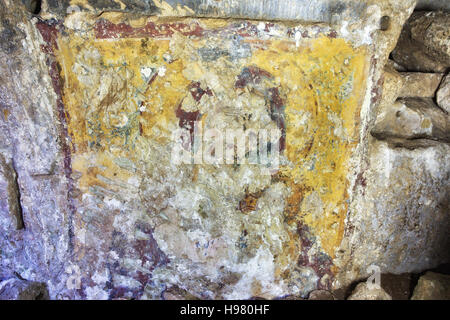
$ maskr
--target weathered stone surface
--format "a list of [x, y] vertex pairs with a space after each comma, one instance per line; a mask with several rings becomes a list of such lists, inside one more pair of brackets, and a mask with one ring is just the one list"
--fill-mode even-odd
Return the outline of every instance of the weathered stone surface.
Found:
[[24, 224], [22, 214], [22, 208], [20, 202], [20, 191], [17, 182], [17, 174], [12, 164], [7, 162], [4, 156], [0, 153], [0, 196], [1, 194], [0, 203], [0, 215], [1, 227], [5, 232], [8, 230], [19, 230], [24, 228]]
[[402, 145], [402, 141], [406, 140], [404, 146], [414, 146], [414, 140], [423, 139], [428, 139], [446, 142], [450, 142], [450, 120], [449, 115], [444, 112], [435, 105], [432, 99], [422, 98], [405, 98], [399, 100], [390, 107], [380, 111], [373, 129], [371, 132], [374, 137], [383, 140], [387, 140], [397, 146]]
[[[343, 239], [340, 260], [342, 270], [335, 283], [338, 288], [365, 271], [367, 276], [371, 275], [369, 267], [374, 264], [380, 268], [380, 272], [397, 274], [422, 271], [449, 260], [450, 245], [446, 230], [450, 227], [448, 216], [449, 209], [448, 194], [449, 168], [447, 164], [449, 160], [449, 145], [438, 141], [448, 141], [448, 116], [433, 104], [432, 99], [402, 99], [392, 105], [381, 103], [372, 134], [383, 141], [371, 140], [367, 167], [359, 178], [358, 192], [355, 196], [361, 200], [354, 202], [353, 212], [366, 212], [366, 214], [351, 214], [348, 219], [349, 237]], [[365, 252], [370, 252], [365, 259], [359, 259]], [[425, 130], [428, 121], [432, 125]], [[436, 130], [432, 130], [432, 126], [436, 126]]]
[[368, 287], [367, 283], [363, 282], [358, 284], [352, 293], [348, 298], [347, 300], [392, 300], [392, 297], [387, 293], [380, 287], [370, 288]]
[[162, 294], [162, 298], [165, 300], [198, 300], [199, 298], [191, 294], [187, 291], [180, 288], [176, 286], [175, 286], [165, 290]]
[[373, 139], [370, 145], [368, 164], [358, 187], [359, 193], [355, 196], [360, 199], [351, 209], [354, 214], [350, 214], [347, 223], [352, 231], [341, 245], [340, 260], [339, 266], [343, 271], [338, 275], [335, 283], [336, 287], [341, 287], [364, 273], [364, 279], [371, 275], [370, 266], [375, 265], [379, 267], [381, 273], [415, 273], [432, 268], [450, 259], [450, 242], [447, 234], [450, 227], [448, 190], [450, 171], [448, 164], [450, 160], [450, 148], [448, 144], [442, 143], [427, 144], [422, 147], [410, 150], [405, 148], [391, 148], [387, 142]]
[[394, 61], [395, 60], [389, 59], [386, 64], [386, 66], [388, 66], [394, 68], [394, 70], [398, 71], [399, 72], [405, 72], [406, 70], [406, 68], [405, 68]]
[[436, 98], [438, 106], [440, 107], [448, 113], [450, 113], [450, 75], [445, 76], [445, 77], [440, 85], [438, 90], [436, 94]]
[[450, 11], [450, 4], [448, 1], [436, 0], [418, 0], [417, 4], [415, 8], [416, 10], [429, 11], [438, 11], [436, 10]]
[[[296, 21], [319, 22], [333, 24], [344, 20], [351, 23], [367, 18], [368, 9], [376, 10], [376, 6], [380, 1], [364, 1], [317, 0], [313, 2], [302, 0], [286, 0], [281, 2], [277, 0], [217, 1], [147, 0], [96, 1], [92, 0], [74, 2], [69, 0], [48, 0], [41, 13], [46, 18], [57, 16], [61, 18], [73, 12], [90, 12], [97, 14], [109, 11], [168, 17], [194, 17], [217, 18], [237, 18], [274, 21]], [[404, 4], [393, 4], [395, 10]], [[388, 11], [388, 6], [380, 6], [383, 10]], [[409, 7], [414, 1], [406, 1]]]
[[[392, 52], [392, 57], [394, 61], [408, 70], [414, 72], [436, 72], [440, 73], [445, 72], [450, 65], [448, 58], [448, 22], [448, 14], [443, 13], [439, 14], [432, 12], [414, 12], [409, 19], [404, 25], [397, 44], [395, 48]], [[435, 30], [432, 33], [426, 30], [431, 24]], [[439, 15], [437, 21], [433, 21], [435, 15]]]
[[297, 295], [287, 295], [279, 298], [275, 298], [275, 300], [306, 300], [302, 297]]
[[434, 97], [443, 77], [443, 74], [437, 73], [428, 73], [406, 72], [400, 73], [404, 80], [404, 83], [402, 88], [398, 95], [400, 97], [413, 97], [432, 98]]
[[[118, 251], [115, 237], [127, 239], [130, 245], [138, 240], [133, 235], [137, 229], [154, 249], [150, 257], [141, 257], [138, 250], [123, 257], [137, 262], [148, 260], [148, 268], [155, 268], [152, 281], [188, 287], [191, 293], [201, 297], [207, 289], [216, 298], [247, 298], [251, 296], [273, 297], [285, 293], [304, 295], [320, 286], [329, 287], [334, 249], [342, 237], [342, 220], [345, 214], [345, 191], [349, 157], [354, 147], [357, 107], [362, 100], [368, 59], [364, 51], [352, 48], [341, 38], [328, 36], [327, 28], [313, 36], [312, 30], [305, 30], [310, 36], [298, 40], [289, 37], [299, 26], [230, 21], [182, 20], [175, 24], [165, 20], [144, 19], [141, 26], [122, 29], [104, 16], [93, 22], [96, 27], [82, 37], [75, 31], [67, 28], [67, 35], [60, 38], [54, 52], [66, 84], [62, 91], [64, 104], [69, 115], [68, 130], [74, 149], [71, 155], [76, 187], [80, 196], [74, 200], [84, 213], [74, 218], [75, 233], [92, 236], [90, 242], [74, 237], [74, 249], [96, 253], [102, 245]], [[268, 175], [257, 166], [241, 164], [237, 167], [225, 164], [219, 167], [202, 164], [177, 164], [171, 161], [172, 135], [177, 128], [191, 126], [201, 118], [203, 130], [225, 127], [258, 130], [279, 127], [282, 131], [279, 147], [284, 153], [282, 168]], [[148, 280], [135, 273], [137, 265], [125, 265], [120, 259], [117, 269], [109, 268], [113, 288], [122, 287], [123, 279], [118, 276], [119, 266], [130, 272], [128, 280], [135, 286], [127, 289], [131, 296], [142, 290]], [[110, 239], [94, 234], [88, 229], [94, 216], [106, 230], [114, 230]], [[340, 77], [332, 77], [328, 70], [337, 60]], [[106, 202], [109, 211], [122, 211], [105, 216], [105, 207], [98, 208], [98, 201]], [[109, 256], [105, 261], [98, 261], [100, 269], [116, 262]], [[175, 267], [180, 264], [195, 272], [179, 273]], [[93, 257], [85, 256], [78, 264], [86, 265]], [[336, 152], [342, 155], [338, 162], [331, 156]], [[298, 210], [305, 212], [301, 221], [298, 216]], [[241, 40], [235, 41], [235, 34], [241, 34]], [[321, 104], [327, 111], [321, 117]], [[317, 169], [325, 175], [318, 179]], [[332, 151], [327, 147], [334, 144], [336, 149]], [[319, 105], [318, 92], [323, 94]], [[326, 187], [331, 181], [335, 188]], [[206, 274], [213, 282], [205, 281]], [[143, 51], [137, 56], [133, 50]]]
[[381, 110], [390, 107], [397, 99], [405, 83], [405, 79], [400, 73], [396, 71], [394, 67], [391, 63], [387, 63], [384, 68], [382, 90], [382, 96], [379, 103], [378, 109]]
[[332, 293], [326, 290], [315, 290], [311, 292], [308, 297], [308, 300], [335, 300], [335, 299]]
[[427, 54], [428, 54], [435, 60], [441, 62], [448, 67], [450, 64], [450, 13], [440, 12], [418, 12], [413, 14], [409, 22], [411, 33], [411, 39], [422, 45]]
[[418, 282], [415, 288], [413, 293], [412, 300], [450, 300], [450, 275], [439, 274], [432, 272], [427, 272], [426, 274], [420, 277]]
[[49, 295], [47, 287], [45, 283], [34, 282], [30, 281], [22, 280], [16, 278], [12, 278], [6, 280], [0, 281], [0, 300], [49, 300]]
[[[345, 211], [345, 184], [348, 169], [345, 164], [354, 147], [358, 110], [353, 109], [363, 101], [364, 80], [369, 60], [363, 38], [344, 40], [345, 31], [309, 27], [236, 21], [180, 20], [176, 23], [162, 19], [144, 18], [125, 25], [121, 21], [127, 17], [104, 13], [100, 18], [79, 14], [67, 18], [64, 26], [52, 26], [57, 33], [60, 27], [66, 30], [51, 49], [60, 66], [65, 85], [61, 94], [68, 116], [68, 130], [73, 146], [71, 157], [75, 187], [80, 196], [73, 200], [83, 211], [74, 218], [75, 233], [74, 250], [87, 253], [76, 263], [85, 267], [93, 260], [98, 263], [87, 272], [107, 274], [112, 278], [111, 286], [83, 284], [88, 299], [93, 293], [137, 297], [143, 290], [146, 297], [160, 296], [158, 286], [181, 285], [197, 296], [220, 298], [274, 297], [284, 293], [304, 295], [318, 287], [329, 287], [333, 274], [331, 270], [334, 248], [341, 241]], [[192, 125], [200, 116], [206, 128], [218, 126], [259, 129], [279, 125], [283, 132], [280, 149], [286, 148], [286, 163], [274, 179], [261, 174], [257, 167], [174, 166], [170, 161], [170, 134], [179, 126]], [[123, 252], [124, 242], [136, 247], [140, 241], [155, 249], [146, 257], [140, 250]], [[328, 76], [329, 66], [336, 62], [328, 61], [328, 56], [336, 61], [341, 77]], [[337, 164], [326, 146], [338, 142], [335, 152], [342, 154]], [[72, 23], [75, 17], [95, 27], [81, 30]], [[111, 253], [103, 260], [96, 258], [102, 247], [110, 248]], [[51, 34], [43, 23], [37, 25], [45, 39]], [[283, 108], [284, 115], [269, 114], [274, 108]], [[104, 215], [105, 207], [97, 207], [100, 201], [114, 214]], [[378, 12], [373, 8], [373, 23], [378, 26]], [[175, 266], [181, 264], [190, 272], [180, 273]], [[98, 235], [99, 225], [111, 238]], [[394, 20], [388, 32], [399, 32]], [[247, 113], [252, 121], [235, 117]], [[317, 169], [326, 175], [318, 180]], [[141, 240], [136, 239], [135, 232], [145, 237]], [[327, 112], [319, 116], [321, 105]], [[127, 276], [119, 274], [119, 270], [127, 270]], [[354, 41], [356, 50], [346, 44]], [[305, 213], [299, 221], [299, 209]], [[340, 111], [333, 108], [347, 105]], [[226, 175], [219, 179], [218, 172]]]
[[[370, 136], [378, 104], [391, 105], [398, 95], [394, 85], [382, 95], [382, 71], [406, 18], [410, 15], [416, 1], [297, 1], [291, 6], [277, 2], [209, 2], [201, 9], [196, 2], [175, 6], [175, 1], [133, 1], [77, 2], [81, 10], [68, 10], [68, 1], [44, 1], [40, 19], [34, 18], [19, 4], [1, 0], [2, 38], [1, 58], [8, 63], [2, 64], [1, 101], [1, 149], [16, 166], [25, 230], [7, 230], [1, 234], [0, 275], [5, 278], [16, 272], [25, 279], [48, 282], [51, 298], [94, 299], [180, 299], [191, 295], [203, 299], [307, 297], [312, 290], [332, 288], [365, 276], [366, 263], [377, 263], [387, 271], [429, 267], [449, 257], [436, 250], [444, 248], [444, 234], [448, 177], [448, 145], [439, 138], [426, 150], [393, 149]], [[198, 142], [194, 125], [197, 120], [204, 129], [280, 129], [282, 136], [269, 146], [271, 150], [281, 149], [281, 165], [273, 170], [246, 163], [209, 164], [172, 162], [172, 133], [183, 127], [188, 134], [184, 144]], [[387, 180], [378, 173], [389, 169], [394, 175]], [[435, 138], [439, 121], [434, 121], [430, 136]], [[391, 71], [393, 84], [398, 75]]]
[[[68, 246], [70, 223], [68, 217], [68, 203], [66, 175], [64, 173], [64, 162], [61, 151], [61, 144], [66, 138], [59, 135], [57, 128], [60, 124], [55, 93], [51, 85], [51, 79], [46, 63], [46, 55], [42, 52], [40, 35], [27, 11], [19, 1], [0, 1], [0, 57], [2, 61], [0, 69], [0, 149], [8, 164], [12, 164], [16, 175], [16, 190], [20, 190], [20, 205], [25, 229], [9, 228], [2, 222], [0, 234], [0, 279], [9, 279], [17, 275], [30, 281], [47, 283], [52, 299], [65, 292], [67, 275], [63, 271], [70, 260]], [[9, 216], [10, 212], [1, 207], [1, 217]]]

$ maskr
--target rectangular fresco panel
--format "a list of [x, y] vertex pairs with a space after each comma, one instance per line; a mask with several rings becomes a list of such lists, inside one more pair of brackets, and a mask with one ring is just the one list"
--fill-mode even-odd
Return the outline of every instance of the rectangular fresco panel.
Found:
[[[283, 292], [298, 294], [319, 287], [328, 289], [335, 270], [333, 258], [343, 236], [344, 222], [347, 213], [350, 162], [359, 138], [359, 116], [365, 94], [368, 69], [367, 50], [339, 37], [336, 31], [320, 25], [303, 26], [279, 23], [209, 19], [132, 18], [122, 14], [110, 14], [94, 21], [90, 29], [83, 31], [56, 26], [52, 52], [59, 67], [62, 101], [70, 144], [71, 179], [78, 204], [74, 219], [74, 245], [79, 259], [86, 259], [97, 246], [110, 254], [98, 258], [98, 269], [106, 268], [114, 291], [128, 290], [130, 295], [143, 291], [151, 296], [164, 283], [183, 284], [199, 295], [209, 290], [221, 293], [214, 297], [237, 298], [256, 296], [274, 297]], [[240, 133], [276, 130], [281, 133], [276, 145], [280, 152], [280, 166], [268, 174], [264, 165], [248, 163], [247, 152], [241, 162], [208, 164], [198, 159], [193, 163], [173, 163], [174, 133], [180, 129], [188, 130], [191, 143], [206, 152], [209, 138], [194, 134], [194, 126], [199, 130], [214, 129], [225, 134], [228, 129]], [[92, 232], [91, 224], [105, 231], [101, 236]], [[215, 283], [226, 283], [222, 289], [213, 288]]]

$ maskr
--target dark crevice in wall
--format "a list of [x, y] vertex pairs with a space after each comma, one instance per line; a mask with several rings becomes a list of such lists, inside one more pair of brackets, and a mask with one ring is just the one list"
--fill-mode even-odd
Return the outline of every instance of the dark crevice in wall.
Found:
[[26, 0], [25, 3], [25, 5], [28, 11], [33, 14], [36, 15], [37, 15], [41, 12], [42, 4], [42, 0]]
[[18, 181], [18, 174], [13, 162], [11, 164], [11, 168], [13, 171], [13, 176], [14, 178], [12, 187], [15, 194], [16, 207], [17, 213], [16, 211], [17, 225], [17, 230], [24, 229], [26, 229], [23, 217], [23, 209], [21, 203], [21, 194], [20, 187]]
[[23, 211], [21, 203], [21, 196], [20, 189], [18, 181], [18, 174], [14, 166], [13, 161], [10, 163], [7, 162], [3, 155], [0, 154], [0, 165], [2, 170], [5, 177], [8, 182], [8, 187], [7, 193], [9, 210], [12, 218], [15, 220], [15, 226], [16, 230], [26, 229], [23, 218]]

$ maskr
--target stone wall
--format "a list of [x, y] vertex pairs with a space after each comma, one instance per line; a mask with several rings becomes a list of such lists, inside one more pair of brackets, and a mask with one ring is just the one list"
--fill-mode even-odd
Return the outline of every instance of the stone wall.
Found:
[[[449, 223], [448, 182], [449, 178], [448, 81], [443, 79], [448, 67], [448, 38], [444, 26], [449, 22], [447, 13], [415, 14], [400, 33], [416, 4], [414, 0], [352, 1], [263, 1], [128, 1], [0, 1], [1, 29], [0, 136], [0, 293], [12, 283], [32, 283], [37, 289], [46, 282], [51, 299], [161, 299], [194, 297], [205, 299], [306, 297], [315, 289], [338, 290], [369, 275], [368, 266], [377, 264], [386, 273], [418, 272], [449, 261]], [[266, 131], [280, 134], [269, 142], [250, 143]], [[263, 144], [271, 157], [279, 153], [279, 163], [262, 163]], [[234, 130], [236, 141], [244, 142], [244, 151], [226, 138], [227, 130]], [[193, 156], [186, 161], [174, 161], [174, 150]], [[217, 140], [207, 132], [223, 135], [221, 160]], [[427, 18], [433, 20], [435, 31], [426, 33]]]

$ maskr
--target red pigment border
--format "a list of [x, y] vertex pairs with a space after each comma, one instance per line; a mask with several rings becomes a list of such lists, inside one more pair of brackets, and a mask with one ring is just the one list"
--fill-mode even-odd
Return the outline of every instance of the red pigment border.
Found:
[[74, 241], [73, 218], [76, 213], [76, 209], [71, 195], [74, 193], [74, 183], [72, 177], [72, 164], [70, 138], [68, 131], [67, 121], [70, 116], [66, 113], [62, 97], [62, 91], [63, 85], [62, 80], [60, 77], [60, 68], [55, 58], [54, 51], [58, 49], [57, 42], [58, 33], [63, 26], [61, 22], [53, 20], [47, 22], [39, 21], [36, 23], [36, 27], [39, 31], [45, 43], [41, 45], [41, 51], [46, 54], [46, 63], [49, 69], [49, 73], [56, 96], [56, 108], [59, 121], [60, 143], [63, 154], [64, 173], [67, 180], [67, 203], [69, 211], [69, 228], [68, 232], [69, 240], [69, 249], [71, 254], [73, 254], [74, 246]]

